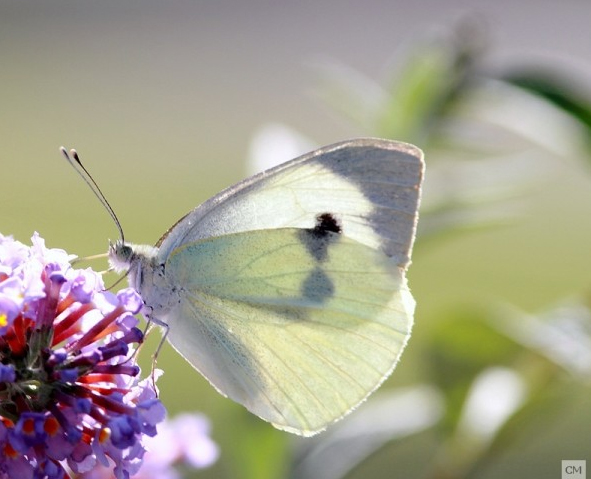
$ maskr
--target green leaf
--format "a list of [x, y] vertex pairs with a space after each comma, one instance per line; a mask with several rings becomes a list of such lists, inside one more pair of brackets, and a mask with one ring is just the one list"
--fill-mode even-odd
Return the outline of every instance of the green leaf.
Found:
[[526, 69], [513, 72], [502, 77], [502, 80], [513, 85], [517, 86], [546, 100], [556, 107], [577, 120], [584, 126], [589, 144], [591, 147], [591, 99], [585, 96], [574, 87], [574, 85], [558, 73], [550, 71], [548, 68], [540, 68], [536, 69]]
[[555, 366], [571, 375], [587, 379], [591, 378], [591, 311], [587, 306], [574, 302], [562, 304], [542, 313], [537, 315], [529, 314], [511, 306], [499, 306], [494, 314], [494, 327], [499, 331], [534, 354], [544, 358]]
[[377, 135], [389, 138], [403, 139], [412, 143], [425, 144], [432, 131], [444, 117], [448, 108], [468, 87], [473, 76], [474, 64], [480, 49], [480, 40], [473, 29], [459, 28], [451, 38], [440, 38], [422, 45], [412, 51], [390, 88], [390, 94], [377, 123]]
[[370, 456], [390, 442], [397, 440], [405, 440], [430, 428], [438, 421], [442, 413], [442, 402], [437, 390], [429, 386], [422, 385], [393, 391], [378, 392], [351, 415], [319, 435], [301, 443], [294, 462], [290, 479], [339, 479], [343, 478]]
[[449, 432], [454, 431], [461, 414], [466, 397], [475, 378], [485, 369], [491, 366], [510, 366], [521, 350], [520, 346], [490, 326], [487, 321], [488, 316], [486, 312], [467, 309], [463, 311], [456, 311], [454, 315], [438, 322], [431, 334], [431, 343], [427, 349], [428, 366], [432, 380], [442, 391], [446, 399], [447, 410], [442, 425], [443, 430]]
[[284, 477], [287, 470], [289, 457], [289, 443], [291, 436], [277, 429], [241, 408], [234, 408], [235, 414], [230, 416], [231, 420], [227, 425], [230, 429], [225, 437], [230, 437], [231, 441], [221, 445], [223, 454], [230, 459], [231, 472], [230, 477], [237, 479], [273, 479]]

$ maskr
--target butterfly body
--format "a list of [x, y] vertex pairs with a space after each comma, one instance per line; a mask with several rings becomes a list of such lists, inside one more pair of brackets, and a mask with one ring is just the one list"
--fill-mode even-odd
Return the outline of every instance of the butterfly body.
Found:
[[116, 242], [109, 250], [112, 265], [129, 271], [130, 284], [142, 294], [150, 320], [169, 326], [168, 338], [172, 345], [221, 392], [280, 429], [303, 435], [313, 435], [351, 411], [390, 375], [410, 335], [415, 304], [405, 279], [415, 233], [423, 167], [421, 151], [410, 145], [386, 140], [360, 139], [331, 145], [261, 173], [221, 192], [182, 218], [152, 247]]

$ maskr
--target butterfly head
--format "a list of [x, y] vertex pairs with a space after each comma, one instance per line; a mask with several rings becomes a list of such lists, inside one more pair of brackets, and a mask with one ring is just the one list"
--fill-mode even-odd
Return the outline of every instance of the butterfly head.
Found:
[[115, 243], [110, 242], [108, 254], [110, 266], [118, 273], [126, 271], [130, 268], [134, 255], [134, 249], [132, 245], [118, 239]]
[[146, 245], [137, 245], [126, 242], [122, 240], [118, 240], [113, 243], [110, 243], [108, 252], [109, 262], [112, 268], [117, 272], [122, 272], [130, 270], [138, 263], [150, 262], [156, 256], [158, 249], [154, 247]]

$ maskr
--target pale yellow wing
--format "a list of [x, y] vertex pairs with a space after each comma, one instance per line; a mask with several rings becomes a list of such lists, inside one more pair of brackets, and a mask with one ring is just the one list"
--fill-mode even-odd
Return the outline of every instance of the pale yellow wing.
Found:
[[169, 338], [172, 345], [223, 394], [244, 405], [251, 411], [281, 429], [303, 435], [314, 434], [352, 410], [388, 377], [395, 366], [409, 336], [412, 324], [414, 302], [407, 288], [403, 269], [383, 252], [350, 239], [339, 233], [317, 227], [307, 229], [287, 228], [241, 232], [207, 239], [180, 246], [171, 253], [165, 265], [167, 282], [176, 289], [180, 302], [162, 320], [170, 325]]

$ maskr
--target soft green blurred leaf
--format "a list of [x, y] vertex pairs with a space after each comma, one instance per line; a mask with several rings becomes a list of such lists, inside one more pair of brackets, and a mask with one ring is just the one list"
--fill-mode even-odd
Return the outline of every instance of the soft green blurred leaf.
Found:
[[541, 97], [580, 122], [585, 128], [587, 134], [589, 146], [591, 147], [591, 99], [590, 94], [586, 95], [576, 89], [572, 82], [567, 79], [562, 72], [553, 71], [548, 67], [536, 68], [518, 70], [502, 76], [502, 80]]
[[474, 63], [481, 48], [481, 38], [473, 23], [465, 23], [446, 38], [439, 37], [414, 48], [398, 72], [389, 90], [390, 94], [387, 103], [383, 104], [376, 127], [376, 134], [389, 138], [400, 139], [413, 143], [424, 144], [428, 141], [434, 127], [438, 126], [447, 109], [469, 84], [473, 73]]
[[320, 435], [301, 443], [295, 458], [291, 479], [339, 479], [344, 477], [361, 462], [389, 442], [408, 438], [433, 426], [440, 418], [442, 411], [442, 401], [437, 391], [430, 386], [422, 385], [401, 390], [380, 392], [369, 398], [353, 415], [349, 416]]
[[[481, 477], [488, 470], [494, 470], [504, 457], [518, 456], [535, 449], [535, 442], [548, 443], [552, 454], [547, 454], [556, 462], [562, 458], [580, 455], [584, 458], [589, 449], [588, 444], [582, 444], [580, 438], [589, 437], [583, 431], [591, 425], [590, 417], [587, 413], [589, 405], [589, 387], [583, 387], [575, 381], [562, 376], [548, 381], [544, 387], [530, 394], [522, 407], [513, 414], [498, 432], [487, 448], [471, 465], [466, 477]], [[581, 425], [583, 434], [575, 432], [572, 427], [573, 420]]]
[[515, 443], [521, 439], [525, 428], [534, 426], [542, 417], [546, 421], [558, 420], [558, 416], [563, 407], [567, 406], [570, 392], [565, 394], [573, 385], [567, 386], [566, 381], [550, 381], [546, 383], [546, 387], [538, 389], [534, 394], [530, 394], [526, 402], [509, 418], [498, 432], [489, 446], [490, 454], [495, 455], [503, 451], [514, 447]]
[[521, 205], [509, 202], [506, 198], [498, 198], [498, 204], [487, 201], [473, 201], [450, 197], [448, 203], [441, 202], [433, 210], [426, 205], [421, 211], [421, 220], [418, 226], [416, 244], [417, 249], [425, 247], [425, 244], [430, 245], [443, 239], [467, 232], [510, 225], [516, 221], [523, 209]]
[[487, 457], [491, 440], [523, 401], [525, 396], [525, 390], [522, 378], [509, 368], [495, 367], [489, 367], [481, 372], [475, 379], [470, 386], [466, 400], [454, 430], [446, 433], [441, 439], [440, 452], [432, 462], [431, 473], [428, 477], [439, 478], [457, 478], [472, 477], [469, 472], [483, 457]]
[[[433, 466], [433, 477], [478, 477], [490, 468], [496, 457], [507, 453], [528, 437], [523, 428], [536, 429], [543, 422], [557, 421], [562, 413], [573, 405], [573, 393], [581, 390], [580, 377], [587, 377], [588, 385], [591, 360], [590, 322], [591, 314], [585, 307], [570, 304], [550, 310], [540, 316], [528, 315], [507, 306], [490, 310], [457, 312], [450, 318], [442, 321], [432, 333], [432, 343], [429, 349], [430, 368], [446, 397], [448, 410], [442, 425], [442, 452]], [[482, 380], [487, 374], [496, 371], [498, 377], [515, 378], [512, 385], [492, 382], [485, 388]]]
[[578, 376], [582, 378], [591, 379], [591, 311], [582, 304], [572, 302], [563, 304], [538, 315], [526, 313], [508, 305], [498, 305], [496, 311], [493, 315], [495, 327], [516, 342], [526, 348], [544, 357], [573, 376]]
[[228, 423], [224, 424], [224, 429], [228, 429], [223, 437], [230, 438], [229, 442], [221, 444], [222, 450], [222, 455], [227, 455], [231, 460], [227, 462], [231, 469], [230, 477], [237, 479], [275, 479], [286, 476], [289, 458], [289, 446], [292, 436], [278, 430], [242, 408], [234, 408], [234, 413], [229, 418]]
[[461, 415], [466, 397], [474, 380], [483, 370], [492, 365], [510, 366], [515, 358], [520, 352], [519, 346], [502, 334], [490, 327], [486, 322], [487, 312], [471, 309], [455, 311], [453, 315], [441, 319], [430, 333], [430, 342], [427, 348], [428, 373], [433, 383], [440, 387], [446, 399], [446, 413], [441, 426], [443, 431], [454, 431]]
[[464, 156], [466, 152], [474, 159], [489, 158], [493, 155], [500, 157], [534, 153], [560, 157], [576, 157], [589, 154], [589, 150], [581, 141], [581, 124], [549, 102], [528, 91], [497, 79], [490, 75], [477, 75], [471, 83], [469, 88], [464, 89], [448, 111], [435, 140], [435, 144], [452, 145], [441, 151], [449, 157], [450, 152]]

